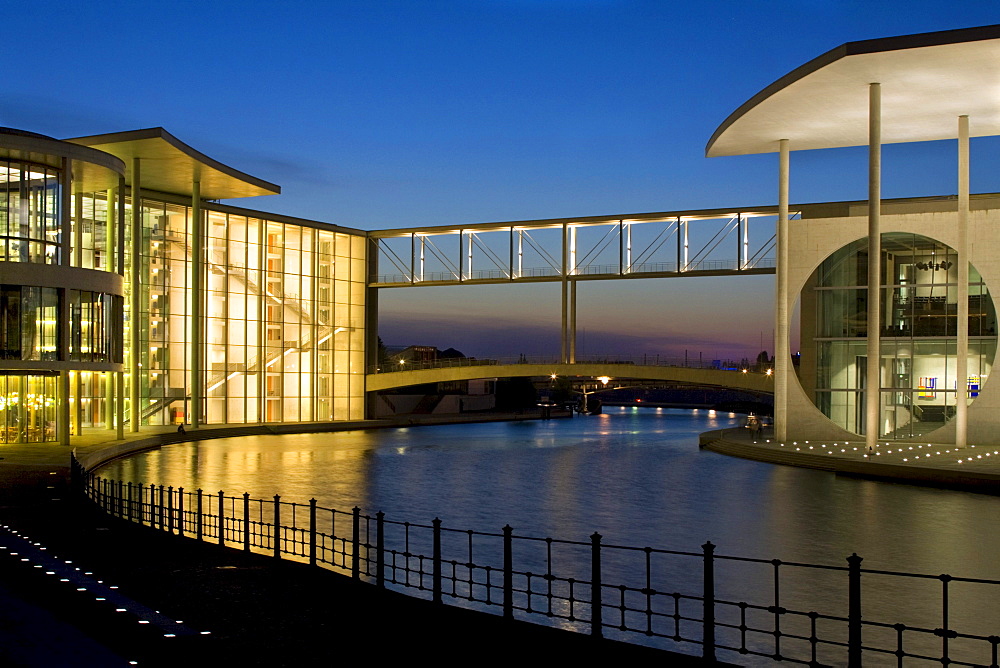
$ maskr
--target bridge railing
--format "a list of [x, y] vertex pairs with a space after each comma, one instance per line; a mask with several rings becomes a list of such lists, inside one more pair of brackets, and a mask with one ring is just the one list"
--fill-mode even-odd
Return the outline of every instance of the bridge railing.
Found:
[[[508, 525], [494, 532], [449, 529], [437, 518], [428, 523], [389, 520], [383, 513], [365, 514], [357, 507], [347, 512], [319, 506], [314, 498], [307, 503], [229, 495], [102, 478], [85, 469], [73, 458], [74, 481], [81, 492], [110, 515], [161, 531], [328, 568], [383, 588], [393, 588], [432, 600], [618, 639], [716, 658], [720, 651], [731, 657], [750, 655], [808, 665], [902, 665], [905, 659], [964, 666], [997, 665], [999, 641], [995, 607], [1000, 581], [861, 568], [862, 558], [853, 553], [842, 565], [798, 563], [718, 554], [711, 541], [692, 551], [608, 544], [598, 532], [581, 541], [519, 535]], [[968, 601], [979, 602], [982, 610], [970, 609]]]
[[[624, 270], [617, 264], [593, 264], [577, 268], [573, 274], [592, 276], [596, 275], [612, 277], [617, 276], [672, 273], [725, 272], [737, 273], [750, 269], [775, 269], [775, 258], [759, 258], [750, 266], [744, 265], [742, 268], [736, 260], [702, 260], [692, 261], [679, 270], [677, 262], [648, 262], [636, 263]], [[558, 277], [561, 272], [551, 267], [522, 268], [513, 278], [508, 270], [492, 269], [479, 269], [468, 271], [461, 277], [454, 271], [429, 271], [420, 276], [412, 276], [402, 273], [381, 274], [375, 277], [372, 285], [388, 284], [408, 284], [497, 280], [525, 280], [545, 278], [549, 279]]]
[[[598, 364], [697, 368], [741, 371], [745, 369], [749, 372], [765, 373], [770, 365], [754, 363], [748, 364], [731, 360], [713, 359], [696, 352], [685, 357], [654, 354], [632, 355], [575, 355], [575, 364]], [[372, 374], [429, 369], [460, 367], [489, 366], [527, 364], [562, 364], [561, 360], [555, 356], [530, 356], [520, 355], [491, 358], [477, 358], [469, 357], [428, 360], [388, 360], [383, 364], [367, 366], [367, 373]]]

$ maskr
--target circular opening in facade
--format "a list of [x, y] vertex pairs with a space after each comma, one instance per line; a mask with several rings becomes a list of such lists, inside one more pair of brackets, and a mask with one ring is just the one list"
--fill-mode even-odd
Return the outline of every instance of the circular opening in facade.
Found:
[[[938, 241], [920, 235], [895, 232], [881, 235], [882, 257], [880, 319], [877, 331], [880, 338], [879, 438], [910, 439], [933, 431], [954, 417], [959, 386], [968, 389], [968, 403], [974, 402], [991, 370], [997, 346], [996, 311], [992, 300], [979, 272], [970, 264], [967, 297], [959, 289], [957, 251]], [[815, 366], [800, 369], [801, 384], [821, 411], [838, 426], [857, 434], [865, 434], [869, 427], [866, 416], [868, 317], [868, 239], [860, 239], [831, 254], [815, 271], [802, 291], [802, 341], [813, 341]], [[968, 302], [968, 348], [965, 378], [958, 379], [958, 307], [962, 298]]]

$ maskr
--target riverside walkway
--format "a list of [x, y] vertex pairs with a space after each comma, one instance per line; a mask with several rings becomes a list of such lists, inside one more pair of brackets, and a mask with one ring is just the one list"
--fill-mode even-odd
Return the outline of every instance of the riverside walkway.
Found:
[[[323, 569], [183, 538], [110, 518], [71, 494], [69, 483], [70, 449], [56, 445], [10, 444], [0, 447], [0, 664], [9, 666], [86, 667], [204, 665], [255, 666], [293, 666], [331, 664], [352, 656], [374, 661], [412, 661], [419, 656], [440, 665], [466, 664], [488, 657], [501, 661], [553, 662], [561, 660], [670, 661], [672, 665], [709, 665], [699, 659], [443, 605], [375, 587]], [[168, 428], [146, 427], [122, 441], [108, 441], [108, 432], [95, 431], [73, 439], [80, 455], [107, 447], [278, 432], [279, 428], [232, 425], [189, 431], [183, 436]], [[61, 582], [63, 574], [31, 562], [40, 553], [64, 563], [63, 568], [86, 582]], [[144, 622], [140, 612], [151, 610], [179, 623], [186, 633]], [[87, 591], [88, 582], [115, 587], [116, 600]], [[389, 426], [389, 420], [336, 425], [340, 429]], [[297, 431], [308, 431], [311, 425], [297, 425]]]
[[880, 441], [877, 450], [869, 455], [864, 440], [850, 441], [793, 441], [779, 442], [768, 433], [754, 437], [747, 428], [731, 428], [703, 433], [700, 437], [701, 447], [718, 453], [761, 461], [823, 470], [856, 477], [966, 490], [1000, 495], [1000, 447], [971, 445], [961, 449], [947, 445], [934, 445], [918, 441]]

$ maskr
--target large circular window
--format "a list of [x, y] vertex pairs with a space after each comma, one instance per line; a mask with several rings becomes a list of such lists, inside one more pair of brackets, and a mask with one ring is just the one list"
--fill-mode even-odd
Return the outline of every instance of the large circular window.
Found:
[[[958, 389], [963, 382], [969, 390], [969, 401], [974, 401], [990, 372], [997, 348], [996, 310], [979, 273], [969, 265], [969, 336], [967, 378], [956, 377], [958, 282], [957, 254], [955, 250], [933, 239], [909, 233], [882, 234], [881, 316], [878, 325], [880, 337], [880, 413], [878, 429], [880, 438], [913, 438], [937, 429], [954, 416]], [[865, 404], [868, 324], [867, 319], [868, 239], [859, 239], [835, 252], [815, 270], [802, 292], [802, 344], [804, 361], [811, 357], [816, 364], [803, 364], [800, 377], [803, 387], [826, 416], [840, 426], [859, 435], [867, 432]]]

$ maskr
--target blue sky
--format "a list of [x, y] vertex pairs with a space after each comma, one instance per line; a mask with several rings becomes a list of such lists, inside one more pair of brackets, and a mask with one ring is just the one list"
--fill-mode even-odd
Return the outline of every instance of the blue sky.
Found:
[[[22, 4], [4, 42], [12, 69], [0, 106], [0, 123], [61, 138], [159, 125], [220, 161], [282, 185], [284, 195], [233, 203], [365, 229], [768, 204], [776, 202], [774, 155], [704, 159], [704, 144], [719, 123], [748, 97], [800, 64], [846, 41], [999, 23], [1000, 7], [996, 2], [712, 1], [697, 3], [583, 0], [495, 0], [376, 2], [285, 2], [258, 6], [240, 2], [127, 2]], [[633, 353], [704, 348], [706, 355], [759, 347], [760, 335], [770, 336], [773, 280], [695, 279], [598, 284], [582, 286], [580, 322], [591, 346]], [[382, 333], [387, 342], [453, 346], [478, 355], [558, 350], [558, 291], [550, 285], [535, 288], [383, 291]], [[865, 151], [845, 150], [792, 154], [792, 201], [865, 198]], [[886, 149], [884, 197], [954, 193], [954, 143], [938, 142]], [[973, 191], [996, 191], [998, 142], [980, 139], [973, 144]]]

